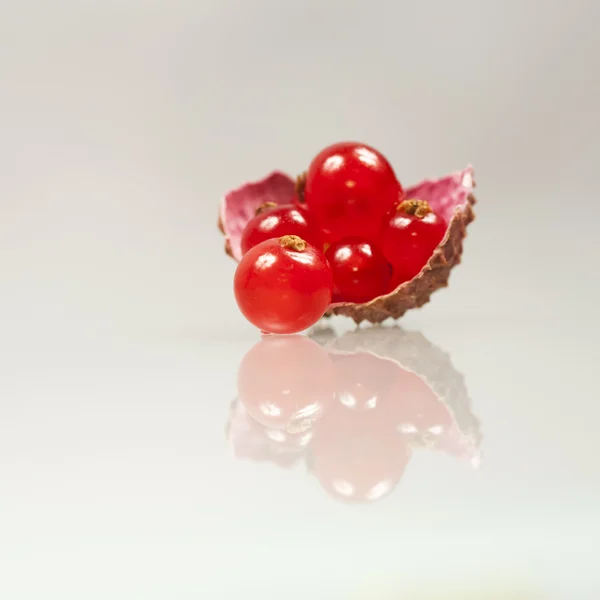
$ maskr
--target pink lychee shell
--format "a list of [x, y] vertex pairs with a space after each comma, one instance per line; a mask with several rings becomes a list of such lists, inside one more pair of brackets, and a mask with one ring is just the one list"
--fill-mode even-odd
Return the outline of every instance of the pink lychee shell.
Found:
[[[467, 226], [475, 219], [473, 207], [476, 202], [473, 192], [475, 185], [473, 167], [469, 167], [436, 180], [426, 180], [406, 190], [406, 199], [413, 198], [427, 201], [435, 212], [447, 222], [446, 234], [420, 273], [411, 280], [402, 284], [390, 293], [376, 298], [364, 304], [348, 303], [335, 303], [330, 305], [326, 315], [338, 314], [351, 317], [357, 323], [364, 321], [375, 323], [381, 322], [390, 317], [397, 319], [408, 310], [422, 306], [429, 301], [432, 293], [447, 285], [452, 268], [460, 263]], [[219, 214], [219, 227], [224, 234], [226, 252], [238, 262], [242, 257], [240, 242], [242, 233], [247, 223], [255, 214], [257, 208], [266, 202], [281, 204], [292, 203], [295, 193], [295, 180], [285, 173], [274, 171], [262, 180], [247, 183], [227, 193], [221, 202]]]

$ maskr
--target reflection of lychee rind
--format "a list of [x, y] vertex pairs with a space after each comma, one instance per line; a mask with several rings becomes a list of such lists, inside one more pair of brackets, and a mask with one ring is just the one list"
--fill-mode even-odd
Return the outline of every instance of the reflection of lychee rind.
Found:
[[419, 332], [407, 332], [398, 327], [371, 327], [348, 332], [340, 337], [324, 342], [324, 346], [329, 352], [348, 354], [354, 354], [358, 352], [369, 352], [380, 358], [393, 361], [403, 368], [411, 371], [424, 380], [449, 410], [458, 428], [468, 441], [470, 447], [474, 452], [479, 448], [482, 438], [479, 421], [471, 410], [471, 403], [463, 377], [454, 367], [448, 355], [432, 344]]

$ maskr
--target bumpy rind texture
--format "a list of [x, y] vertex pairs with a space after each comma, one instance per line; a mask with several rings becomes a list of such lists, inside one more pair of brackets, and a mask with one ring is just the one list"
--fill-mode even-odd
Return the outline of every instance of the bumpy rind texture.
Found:
[[[473, 169], [470, 165], [464, 170], [436, 180], [427, 180], [406, 190], [406, 197], [426, 200], [432, 207], [434, 211], [442, 216], [448, 225], [446, 234], [420, 273], [413, 279], [404, 283], [390, 293], [376, 298], [366, 304], [344, 303], [332, 304], [325, 316], [342, 315], [350, 317], [357, 323], [364, 321], [379, 323], [389, 318], [399, 319], [407, 310], [420, 307], [429, 302], [432, 293], [447, 285], [452, 268], [460, 263], [467, 227], [475, 218], [473, 207], [476, 202], [473, 192], [475, 185]], [[274, 172], [262, 180], [246, 184], [228, 193], [222, 201], [219, 216], [219, 227], [225, 235], [225, 251], [237, 261], [241, 258], [240, 240], [244, 227], [262, 203], [269, 202], [283, 204], [293, 202], [296, 184], [292, 178], [282, 172]]]
[[[384, 359], [390, 360], [420, 377], [446, 406], [452, 415], [460, 438], [457, 442], [463, 450], [463, 454], [477, 465], [480, 459], [480, 446], [482, 438], [480, 423], [470, 407], [472, 403], [468, 394], [463, 375], [456, 370], [447, 354], [427, 340], [421, 333], [405, 331], [399, 327], [385, 327], [361, 328], [337, 337], [332, 328], [316, 326], [309, 336], [330, 352], [349, 354], [367, 352]], [[429, 440], [423, 439], [421, 443], [426, 446]]]

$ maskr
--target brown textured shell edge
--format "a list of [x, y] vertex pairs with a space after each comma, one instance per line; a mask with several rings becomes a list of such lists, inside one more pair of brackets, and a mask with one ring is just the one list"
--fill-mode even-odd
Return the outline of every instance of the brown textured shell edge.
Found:
[[429, 301], [433, 292], [448, 285], [449, 276], [453, 267], [460, 263], [463, 249], [463, 240], [466, 236], [466, 228], [476, 218], [472, 207], [476, 202], [475, 196], [470, 192], [466, 202], [457, 209], [450, 222], [445, 238], [437, 248], [420, 274], [410, 281], [403, 284], [390, 294], [376, 298], [368, 303], [364, 304], [342, 304], [331, 307], [324, 316], [341, 315], [350, 317], [358, 324], [364, 321], [379, 323], [389, 318], [397, 319], [410, 309], [421, 307]]
[[[224, 247], [226, 254], [235, 260], [235, 258], [233, 255], [228, 237], [226, 236], [225, 238]], [[217, 224], [220, 231], [223, 235], [227, 235], [226, 234], [221, 216], [222, 215], [219, 215], [218, 222]]]

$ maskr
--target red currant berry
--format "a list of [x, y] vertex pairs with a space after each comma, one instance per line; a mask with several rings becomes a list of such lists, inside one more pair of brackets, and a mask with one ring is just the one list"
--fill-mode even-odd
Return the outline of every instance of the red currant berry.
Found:
[[381, 250], [391, 265], [393, 270], [391, 289], [395, 289], [398, 285], [415, 277], [425, 265], [445, 235], [446, 225], [442, 218], [432, 211], [427, 202], [419, 200], [407, 200], [402, 202], [384, 225], [380, 237]]
[[330, 357], [324, 349], [311, 339], [298, 335], [291, 336], [267, 336], [250, 349], [241, 362], [238, 372], [237, 387], [240, 400], [250, 416], [264, 426], [293, 433], [306, 432], [321, 415], [334, 398], [335, 384], [333, 365]]
[[359, 303], [367, 302], [378, 296], [387, 293], [392, 273], [390, 265], [380, 250], [366, 239], [360, 238], [347, 238], [332, 245], [327, 249], [326, 256], [332, 268], [334, 281], [334, 301], [343, 301]]
[[308, 214], [297, 206], [292, 204], [284, 205], [277, 205], [273, 203], [267, 203], [258, 208], [256, 216], [247, 223], [241, 238], [241, 247], [243, 255], [251, 248], [268, 239], [289, 235], [297, 235], [309, 243], [317, 247], [321, 247], [321, 236], [319, 230], [311, 223]]
[[309, 211], [313, 215], [329, 241], [335, 241], [341, 238], [351, 236], [363, 236], [374, 238], [379, 231], [383, 217], [399, 200], [404, 193], [391, 166], [384, 156], [376, 150], [363, 144], [346, 142], [336, 144], [322, 150], [313, 160], [308, 169], [304, 191], [304, 198]]
[[234, 293], [239, 308], [246, 318], [257, 327], [266, 332], [283, 334], [294, 333], [305, 330], [316, 323], [323, 315], [332, 300], [333, 280], [331, 268], [323, 253], [296, 236], [287, 235], [282, 237], [267, 240], [250, 249], [242, 258], [236, 270], [234, 278]]

